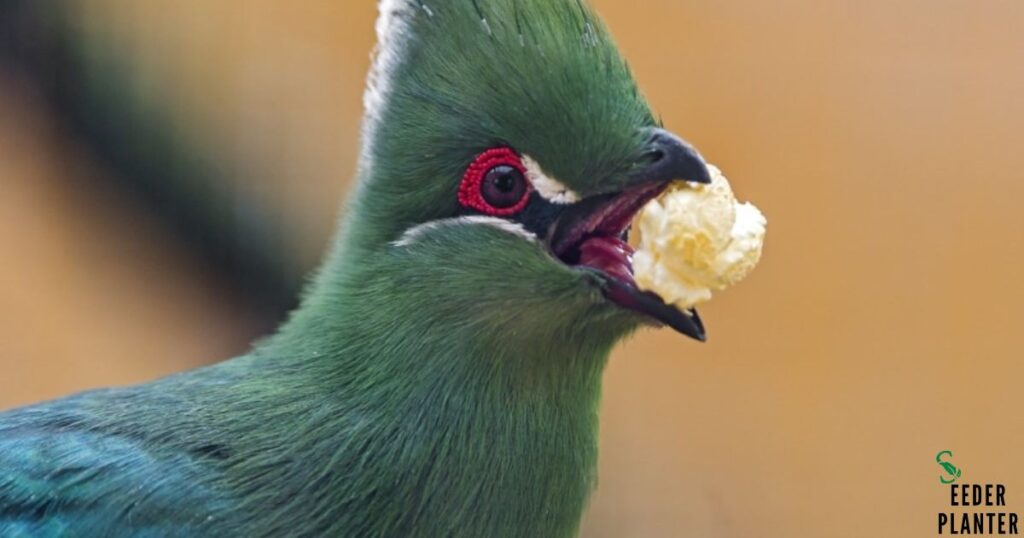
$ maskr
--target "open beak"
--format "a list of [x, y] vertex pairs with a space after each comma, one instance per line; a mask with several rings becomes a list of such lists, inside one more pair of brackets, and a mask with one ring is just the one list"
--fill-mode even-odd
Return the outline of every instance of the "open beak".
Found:
[[595, 271], [605, 297], [620, 306], [645, 315], [699, 341], [706, 341], [705, 327], [695, 309], [684, 311], [666, 303], [655, 293], [639, 290], [633, 277], [632, 259], [633, 249], [627, 242], [630, 225], [637, 212], [650, 201], [660, 195], [672, 181], [683, 180], [700, 183], [711, 183], [711, 177], [704, 160], [693, 147], [667, 131], [656, 129], [651, 132], [648, 148], [649, 163], [634, 172], [630, 179], [630, 186], [619, 192], [590, 197], [566, 208], [550, 228], [547, 242], [553, 254], [568, 265], [587, 268]]

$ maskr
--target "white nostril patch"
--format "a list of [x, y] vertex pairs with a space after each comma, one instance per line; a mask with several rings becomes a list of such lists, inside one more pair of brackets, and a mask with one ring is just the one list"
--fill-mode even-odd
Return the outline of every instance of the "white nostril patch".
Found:
[[539, 164], [529, 156], [524, 155], [522, 161], [527, 173], [527, 177], [532, 184], [535, 190], [544, 198], [551, 203], [565, 205], [578, 202], [581, 199], [579, 195], [557, 180], [545, 174]]

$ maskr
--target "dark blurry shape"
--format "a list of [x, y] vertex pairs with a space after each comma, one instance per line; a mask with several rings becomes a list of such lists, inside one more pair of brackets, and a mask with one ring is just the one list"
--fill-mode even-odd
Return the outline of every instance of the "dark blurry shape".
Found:
[[[20, 47], [31, 40], [25, 38], [21, 33], [28, 30], [27, 24], [22, 21], [28, 3], [20, 0], [0, 0], [0, 62], [11, 62], [15, 58], [24, 54]], [[4, 63], [0, 67], [7, 67]]]
[[160, 219], [242, 298], [264, 314], [272, 325], [295, 305], [304, 270], [285, 246], [281, 234], [275, 233], [276, 218], [239, 194], [226, 190], [221, 164], [185, 133], [176, 128], [164, 106], [141, 89], [132, 75], [133, 66], [129, 54], [104, 41], [103, 37], [88, 33], [76, 22], [74, 4], [56, 0], [0, 0], [0, 68], [14, 69], [28, 79], [44, 97], [63, 126], [109, 173], [104, 175]]

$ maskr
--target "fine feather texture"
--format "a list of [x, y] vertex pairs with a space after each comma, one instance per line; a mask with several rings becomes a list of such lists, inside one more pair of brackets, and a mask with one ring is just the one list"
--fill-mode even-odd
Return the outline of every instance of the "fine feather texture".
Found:
[[601, 376], [611, 347], [639, 325], [640, 318], [605, 301], [594, 273], [560, 264], [537, 237], [516, 224], [467, 214], [456, 199], [460, 178], [474, 157], [490, 147], [511, 146], [561, 182], [553, 187], [583, 197], [624, 188], [630, 172], [643, 161], [643, 131], [655, 123], [601, 22], [578, 0], [383, 0], [379, 44], [368, 86], [359, 182], [334, 247], [286, 325], [246, 356], [137, 387], [92, 392], [0, 415], [0, 536], [119, 536], [566, 537], [575, 535], [595, 478]]
[[84, 396], [61, 403], [9, 416], [0, 430], [0, 523], [0, 535], [9, 536], [190, 536], [221, 522], [214, 519], [231, 517], [230, 506], [204, 485], [202, 460], [214, 447], [199, 447], [193, 452], [156, 449], [142, 439], [86, 428], [97, 421], [76, 405]]

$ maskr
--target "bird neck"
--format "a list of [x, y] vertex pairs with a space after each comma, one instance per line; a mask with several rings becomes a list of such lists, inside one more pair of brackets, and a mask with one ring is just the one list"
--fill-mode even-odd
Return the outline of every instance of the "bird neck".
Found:
[[[543, 321], [543, 312], [505, 313], [482, 312], [445, 296], [426, 301], [360, 271], [319, 279], [303, 304], [278, 333], [259, 349], [257, 355], [266, 356], [296, 375], [315, 378], [317, 383], [339, 388], [379, 391], [375, 396], [388, 399], [413, 396], [422, 390], [424, 397], [439, 392], [455, 395], [496, 389], [560, 400], [576, 394], [592, 397], [599, 393], [601, 377], [611, 348], [631, 327], [623, 323], [620, 331], [580, 331], [574, 326]], [[503, 324], [496, 320], [526, 318], [538, 318], [529, 325]]]
[[[373, 530], [373, 535], [451, 535], [454, 527], [467, 536], [573, 536], [596, 477], [598, 412], [602, 374], [611, 348], [621, 333], [581, 334], [556, 327], [546, 336], [495, 326], [483, 331], [480, 325], [463, 321], [476, 315], [488, 320], [487, 313], [459, 311], [442, 299], [424, 302], [406, 294], [385, 292], [380, 279], [357, 271], [322, 274], [303, 306], [275, 337], [259, 348], [254, 359], [270, 371], [260, 384], [278, 400], [285, 397], [305, 422], [316, 416], [317, 424], [305, 426], [305, 439], [288, 447], [300, 461], [329, 463], [333, 469], [314, 469], [318, 478], [299, 481], [317, 486], [294, 494], [329, 511], [361, 497], [406, 516], [380, 520], [393, 527]], [[349, 530], [341, 513], [330, 531]]]

